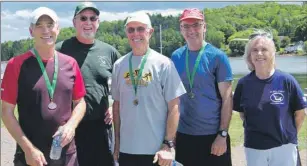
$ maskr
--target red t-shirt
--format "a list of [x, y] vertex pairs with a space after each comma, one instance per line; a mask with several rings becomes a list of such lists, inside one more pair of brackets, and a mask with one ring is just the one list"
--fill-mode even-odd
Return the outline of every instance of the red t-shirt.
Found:
[[[57, 105], [56, 110], [48, 110], [48, 104], [50, 103], [50, 99], [46, 84], [43, 75], [36, 58], [32, 52], [28, 50], [28, 52], [10, 59], [7, 65], [2, 82], [1, 87], [2, 88], [1, 99], [4, 101], [18, 106], [19, 120], [20, 125], [23, 131], [33, 144], [43, 152], [48, 159], [52, 141], [52, 136], [60, 126], [66, 123], [72, 115], [72, 100], [77, 100], [82, 98], [86, 93], [84, 84], [80, 69], [76, 61], [71, 57], [61, 53], [57, 52], [58, 56], [58, 76], [55, 90], [53, 100]], [[50, 81], [52, 82], [54, 70], [54, 62], [53, 58], [48, 60], [44, 60], [43, 63]], [[69, 153], [75, 151], [75, 145], [73, 140], [69, 145], [64, 148]], [[20, 150], [20, 147], [16, 147]]]

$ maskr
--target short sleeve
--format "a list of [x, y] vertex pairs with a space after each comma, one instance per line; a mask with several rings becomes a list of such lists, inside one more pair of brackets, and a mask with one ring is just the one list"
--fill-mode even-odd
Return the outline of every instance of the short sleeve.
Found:
[[76, 61], [74, 59], [73, 63], [73, 67], [75, 72], [75, 80], [73, 92], [73, 100], [78, 100], [83, 97], [85, 96], [86, 92], [84, 83], [82, 75], [79, 67]]
[[234, 95], [233, 98], [233, 110], [236, 111], [240, 112], [244, 112], [244, 111], [241, 106], [242, 88], [243, 90], [243, 85], [241, 80], [239, 80], [235, 89]]
[[307, 102], [305, 97], [304, 96], [303, 92], [295, 78], [291, 77], [292, 78], [291, 81], [291, 94], [290, 101], [292, 110], [295, 111], [303, 109], [307, 107]]
[[174, 99], [186, 93], [186, 91], [178, 73], [172, 61], [169, 61], [170, 64], [168, 64], [163, 72], [162, 78], [161, 79], [163, 90], [163, 94], [166, 101], [169, 102]]
[[222, 54], [216, 57], [218, 58], [217, 61], [217, 68], [216, 70], [217, 82], [225, 82], [232, 81], [233, 79], [232, 75], [232, 71], [228, 58], [225, 54]]
[[111, 92], [113, 100], [118, 101], [119, 101], [120, 97], [120, 91], [119, 91], [120, 89], [118, 85], [118, 78], [117, 80], [118, 72], [119, 72], [117, 67], [117, 63], [115, 63], [113, 67], [112, 78], [111, 88]]
[[18, 80], [20, 69], [20, 68], [16, 62], [16, 58], [15, 57], [8, 61], [4, 74], [3, 79], [1, 83], [1, 98], [2, 100], [11, 104], [15, 105], [17, 101], [18, 89]]

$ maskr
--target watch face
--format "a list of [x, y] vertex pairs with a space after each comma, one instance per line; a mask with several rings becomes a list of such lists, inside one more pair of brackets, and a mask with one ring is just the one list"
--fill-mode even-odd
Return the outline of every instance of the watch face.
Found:
[[226, 137], [227, 136], [227, 132], [226, 131], [222, 131], [222, 136]]

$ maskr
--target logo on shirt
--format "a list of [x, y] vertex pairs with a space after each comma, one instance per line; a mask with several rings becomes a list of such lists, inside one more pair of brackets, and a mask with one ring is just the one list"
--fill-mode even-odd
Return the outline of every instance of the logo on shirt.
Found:
[[101, 67], [102, 67], [106, 65], [107, 65], [107, 63], [104, 57], [102, 56], [98, 56], [99, 62]]
[[271, 94], [270, 96], [271, 104], [284, 104], [284, 94], [283, 96], [284, 91], [272, 91], [270, 92]]
[[[147, 86], [150, 81], [151, 83], [152, 79], [152, 75], [149, 71], [148, 73], [143, 73], [142, 77], [138, 83], [138, 86]], [[131, 73], [127, 72], [125, 73], [124, 74], [124, 79], [126, 80], [126, 84], [128, 85], [132, 85], [132, 82], [130, 78], [130, 74]], [[139, 69], [135, 69], [133, 73], [135, 80], [137, 80], [138, 72], [139, 74]]]

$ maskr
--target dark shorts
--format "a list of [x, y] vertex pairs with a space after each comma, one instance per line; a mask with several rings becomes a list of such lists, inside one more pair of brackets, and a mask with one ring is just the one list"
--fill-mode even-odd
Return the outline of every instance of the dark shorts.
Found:
[[154, 155], [137, 155], [124, 153], [120, 153], [119, 156], [119, 166], [158, 166], [158, 164], [153, 164]]
[[[64, 155], [62, 154], [61, 158], [58, 160], [51, 160], [49, 159], [49, 155], [45, 155], [45, 160], [46, 158], [48, 165], [46, 166], [79, 166], [77, 158], [77, 152], [75, 152], [68, 154]], [[15, 154], [14, 162], [14, 166], [29, 166], [26, 163], [25, 157], [23, 152], [20, 152]]]
[[80, 166], [112, 166], [114, 165], [113, 156], [111, 151], [112, 133], [112, 127], [106, 128], [104, 122], [105, 123], [103, 119], [98, 119], [100, 120], [89, 120], [83, 121], [81, 122], [76, 130], [75, 141], [77, 149], [78, 157], [78, 161]]
[[216, 134], [212, 135], [196, 136], [189, 135], [181, 133], [178, 132], [176, 138], [176, 160], [181, 163], [185, 166], [195, 166], [195, 162], [197, 165], [206, 166], [232, 166], [231, 156], [231, 152], [230, 137], [228, 136], [226, 141], [227, 143], [227, 149], [226, 153], [220, 156], [212, 155], [211, 152], [211, 147], [217, 135]]

